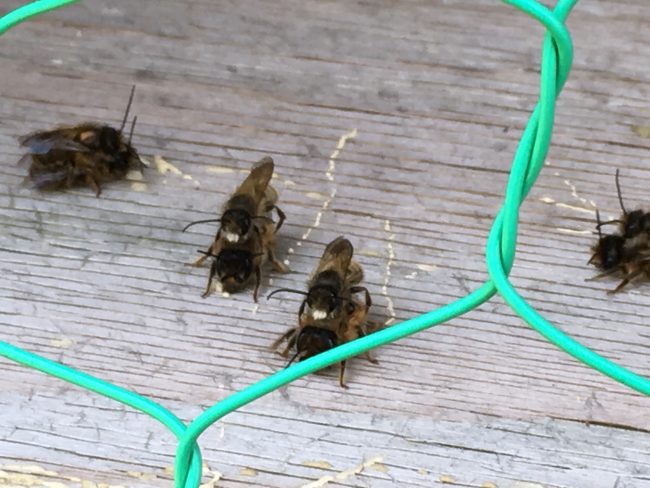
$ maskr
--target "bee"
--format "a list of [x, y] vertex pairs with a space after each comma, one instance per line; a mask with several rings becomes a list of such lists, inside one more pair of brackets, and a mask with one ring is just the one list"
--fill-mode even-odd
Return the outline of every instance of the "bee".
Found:
[[615, 175], [615, 181], [619, 203], [622, 211], [621, 218], [598, 223], [598, 228], [607, 225], [614, 224], [618, 224], [620, 233], [624, 239], [634, 239], [639, 242], [634, 244], [643, 244], [647, 243], [650, 230], [650, 212], [645, 212], [639, 209], [628, 212], [624, 206], [619, 179], [619, 170], [617, 169]]
[[596, 209], [598, 240], [592, 248], [593, 252], [588, 264], [592, 264], [603, 272], [589, 279], [593, 280], [616, 274], [623, 274], [623, 279], [615, 289], [608, 291], [609, 294], [617, 293], [633, 280], [644, 275], [650, 278], [650, 249], [647, 245], [647, 241], [638, 239], [640, 235], [629, 238], [617, 234], [603, 235], [601, 229], [604, 224], [600, 219], [599, 211]]
[[[221, 218], [196, 221], [187, 225], [183, 231], [198, 223], [219, 222], [220, 226], [213, 242], [206, 251], [198, 251], [204, 254], [191, 265], [200, 266], [207, 258], [212, 258], [208, 283], [203, 298], [211, 293], [213, 280], [216, 276], [223, 290], [232, 293], [242, 290], [255, 278], [254, 299], [256, 303], [261, 279], [261, 268], [268, 260], [276, 271], [287, 272], [288, 268], [274, 256], [275, 236], [286, 218], [285, 214], [277, 207], [278, 193], [270, 184], [274, 169], [274, 163], [271, 157], [265, 157], [254, 165], [250, 173], [225, 204]], [[277, 225], [268, 215], [274, 209], [278, 215]]]
[[86, 185], [95, 190], [96, 196], [100, 195], [103, 183], [124, 178], [129, 170], [136, 169], [142, 170], [143, 165], [136, 150], [131, 143], [137, 117], [133, 119], [128, 139], [124, 137], [123, 133], [134, 96], [135, 86], [133, 86], [120, 129], [95, 123], [84, 123], [71, 127], [64, 127], [48, 131], [40, 131], [22, 137], [18, 140], [22, 146], [27, 147], [29, 151], [18, 163], [31, 161], [26, 182], [31, 181], [33, 187], [42, 191], [63, 189]]
[[[288, 365], [292, 364], [295, 360], [303, 360], [368, 334], [366, 320], [372, 301], [367, 288], [359, 285], [363, 278], [363, 269], [353, 258], [353, 247], [349, 240], [341, 236], [327, 245], [315, 271], [308, 283], [308, 291], [283, 288], [274, 291], [267, 298], [281, 292], [290, 292], [306, 296], [300, 306], [298, 314], [298, 326], [290, 329], [277, 339], [271, 346], [271, 350], [277, 350], [282, 343], [286, 341], [286, 346], [280, 354], [286, 358], [291, 349], [295, 348], [295, 352]], [[345, 388], [344, 378], [346, 362], [342, 361], [339, 370], [339, 385]], [[364, 292], [364, 301], [359, 300], [355, 295]], [[367, 360], [377, 363], [370, 354], [366, 353]]]

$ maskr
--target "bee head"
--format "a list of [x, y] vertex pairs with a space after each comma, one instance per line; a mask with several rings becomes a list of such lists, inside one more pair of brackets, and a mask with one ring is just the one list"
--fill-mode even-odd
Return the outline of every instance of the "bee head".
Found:
[[240, 249], [224, 249], [215, 258], [212, 264], [220, 282], [222, 283], [224, 291], [229, 292], [235, 292], [243, 289], [250, 278], [254, 268], [253, 263], [255, 255], [249, 251]]
[[638, 235], [645, 230], [644, 228], [645, 220], [645, 216], [643, 210], [634, 210], [626, 215], [624, 226], [624, 233], [625, 237], [633, 237]]
[[296, 358], [300, 361], [311, 357], [331, 349], [338, 345], [338, 339], [335, 333], [330, 330], [312, 326], [305, 326], [300, 332], [296, 341], [296, 354], [290, 362], [290, 365]]
[[623, 259], [625, 238], [618, 235], [607, 235], [599, 239], [597, 246], [597, 256], [601, 268], [605, 270], [610, 270], [621, 264]]

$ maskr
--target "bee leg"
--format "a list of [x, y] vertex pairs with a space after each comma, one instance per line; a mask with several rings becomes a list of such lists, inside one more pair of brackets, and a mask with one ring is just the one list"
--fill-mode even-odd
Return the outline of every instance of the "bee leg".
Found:
[[305, 324], [305, 320], [304, 313], [307, 303], [307, 299], [303, 300], [299, 308], [298, 316], [299, 322], [299, 327], [303, 328]]
[[644, 270], [639, 269], [627, 275], [619, 284], [616, 288], [607, 292], [609, 294], [614, 294], [620, 291], [621, 290], [634, 279], [644, 273]]
[[616, 273], [620, 271], [621, 269], [622, 268], [618, 267], [617, 268], [607, 271], [604, 272], [589, 278], [585, 279], [585, 281], [594, 281], [611, 275]]
[[287, 345], [284, 350], [279, 354], [285, 358], [287, 358], [289, 354], [289, 351], [294, 348], [297, 340], [297, 334], [295, 334], [288, 340]]
[[365, 292], [365, 303], [367, 308], [368, 308], [372, 305], [372, 301], [369, 293], [366, 287], [356, 286], [350, 288], [350, 292], [352, 293], [356, 293]]
[[[210, 256], [207, 255], [201, 255], [201, 256], [191, 263], [188, 263], [188, 265], [194, 267], [198, 267], [202, 265], [205, 260]], [[210, 250], [211, 249], [208, 249], [208, 253]]]
[[271, 263], [274, 270], [278, 272], [287, 273], [289, 270], [288, 266], [287, 266], [282, 262], [277, 259], [271, 249], [270, 248], [267, 252], [268, 259]]
[[[379, 362], [374, 356], [370, 350], [364, 353], [365, 358], [371, 363], [374, 364], [379, 364]], [[369, 334], [368, 333], [364, 324], [358, 328], [359, 337], [364, 337]]]
[[344, 382], [344, 377], [346, 366], [346, 362], [345, 360], [339, 363], [339, 383], [342, 388], [348, 389], [348, 387]]
[[216, 263], [213, 263], [213, 264], [210, 269], [209, 277], [207, 285], [205, 290], [203, 294], [202, 293], [202, 298], [206, 298], [210, 295], [212, 286], [212, 282], [216, 273]]
[[281, 227], [286, 218], [286, 214], [276, 205], [274, 207], [278, 215], [278, 221], [275, 227], [274, 233], [277, 233]]
[[211, 246], [207, 249], [206, 254], [202, 255], [193, 262], [188, 264], [193, 267], [198, 267], [202, 265], [205, 260], [209, 257], [217, 255], [220, 251], [219, 247], [217, 246], [217, 242], [219, 242], [220, 232], [219, 231], [215, 240]]
[[294, 328], [290, 329], [278, 338], [269, 346], [269, 350], [273, 351], [277, 349], [281, 343], [288, 339], [294, 334], [296, 330], [297, 329]]
[[86, 183], [95, 191], [96, 195], [96, 197], [99, 197], [101, 193], [101, 187], [99, 181], [91, 174], [86, 174], [85, 177]]
[[253, 298], [254, 296], [254, 302], [257, 303], [258, 301], [258, 291], [260, 286], [261, 280], [261, 272], [260, 267], [258, 264], [255, 268], [256, 283], [255, 284], [254, 293]]

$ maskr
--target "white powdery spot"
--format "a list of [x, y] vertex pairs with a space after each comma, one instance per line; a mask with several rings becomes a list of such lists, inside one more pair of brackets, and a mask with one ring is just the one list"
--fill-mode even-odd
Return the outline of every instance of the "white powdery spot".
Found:
[[224, 236], [227, 241], [231, 243], [236, 243], [239, 241], [240, 237], [238, 234], [230, 232], [224, 232]]
[[419, 269], [426, 272], [431, 272], [438, 268], [434, 265], [420, 264], [418, 264], [417, 267]]
[[312, 313], [313, 318], [316, 320], [321, 320], [326, 318], [327, 316], [327, 312], [322, 310], [313, 310]]
[[592, 231], [588, 230], [578, 230], [565, 228], [561, 228], [557, 227], [556, 229], [557, 231], [565, 234], [578, 235], [588, 235], [592, 234]]
[[148, 185], [144, 183], [138, 182], [135, 182], [131, 183], [131, 189], [135, 191], [142, 192], [146, 191], [148, 189]]
[[141, 181], [145, 178], [140, 170], [129, 170], [125, 176], [126, 180], [131, 181]]

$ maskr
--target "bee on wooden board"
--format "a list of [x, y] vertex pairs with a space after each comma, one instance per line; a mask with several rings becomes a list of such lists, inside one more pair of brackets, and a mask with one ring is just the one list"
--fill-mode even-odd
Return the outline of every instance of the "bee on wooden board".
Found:
[[615, 289], [608, 291], [609, 294], [617, 293], [633, 280], [644, 276], [650, 279], [650, 249], [646, 240], [639, 239], [642, 234], [629, 238], [617, 234], [603, 235], [601, 229], [604, 224], [600, 219], [599, 211], [596, 209], [597, 227], [599, 237], [597, 242], [592, 248], [593, 253], [588, 263], [599, 269], [603, 272], [589, 279], [593, 280], [617, 274], [623, 275], [623, 279]]
[[131, 141], [137, 117], [134, 117], [128, 138], [124, 137], [123, 130], [127, 121], [135, 90], [133, 85], [120, 129], [116, 129], [110, 126], [87, 122], [71, 127], [63, 127], [48, 131], [38, 131], [20, 138], [21, 145], [27, 147], [29, 151], [18, 163], [31, 162], [26, 182], [31, 182], [31, 186], [43, 191], [65, 189], [77, 186], [88, 186], [94, 190], [97, 196], [100, 195], [103, 183], [124, 178], [129, 170], [142, 170], [142, 163]]
[[[280, 354], [284, 357], [288, 357], [290, 351], [295, 348], [295, 352], [288, 364], [292, 364], [296, 360], [303, 360], [368, 334], [366, 319], [372, 302], [368, 290], [359, 284], [363, 278], [363, 269], [353, 258], [353, 247], [349, 240], [341, 236], [328, 244], [313, 275], [308, 282], [308, 292], [285, 288], [275, 290], [267, 298], [281, 292], [290, 292], [306, 296], [300, 306], [298, 314], [298, 326], [290, 329], [276, 340], [271, 346], [271, 350], [277, 350], [282, 343], [286, 342], [286, 346]], [[339, 370], [339, 384], [345, 388], [344, 377], [346, 362], [342, 361]], [[362, 291], [365, 295], [363, 302], [355, 297]], [[365, 355], [372, 363], [377, 362], [369, 353]]]
[[[285, 219], [285, 214], [277, 207], [278, 193], [270, 184], [274, 169], [274, 163], [271, 157], [265, 157], [255, 164], [246, 178], [227, 201], [220, 218], [196, 221], [187, 225], [183, 230], [200, 223], [219, 222], [220, 226], [213, 242], [206, 251], [198, 251], [204, 254], [191, 265], [200, 266], [207, 258], [212, 258], [208, 282], [203, 297], [207, 297], [211, 292], [215, 276], [223, 291], [233, 293], [243, 289], [255, 278], [254, 299], [256, 303], [261, 279], [261, 268], [268, 260], [276, 271], [287, 272], [288, 268], [274, 256], [275, 236]], [[279, 219], [277, 225], [268, 215], [274, 208]]]
[[640, 245], [648, 243], [648, 235], [650, 232], [650, 212], [645, 212], [639, 209], [628, 212], [624, 206], [619, 179], [619, 170], [617, 169], [615, 175], [615, 181], [619, 203], [622, 211], [621, 216], [617, 219], [612, 220], [605, 222], [598, 222], [597, 226], [599, 229], [603, 226], [613, 224], [618, 224], [620, 235], [626, 239], [634, 239], [637, 241], [629, 245]]

